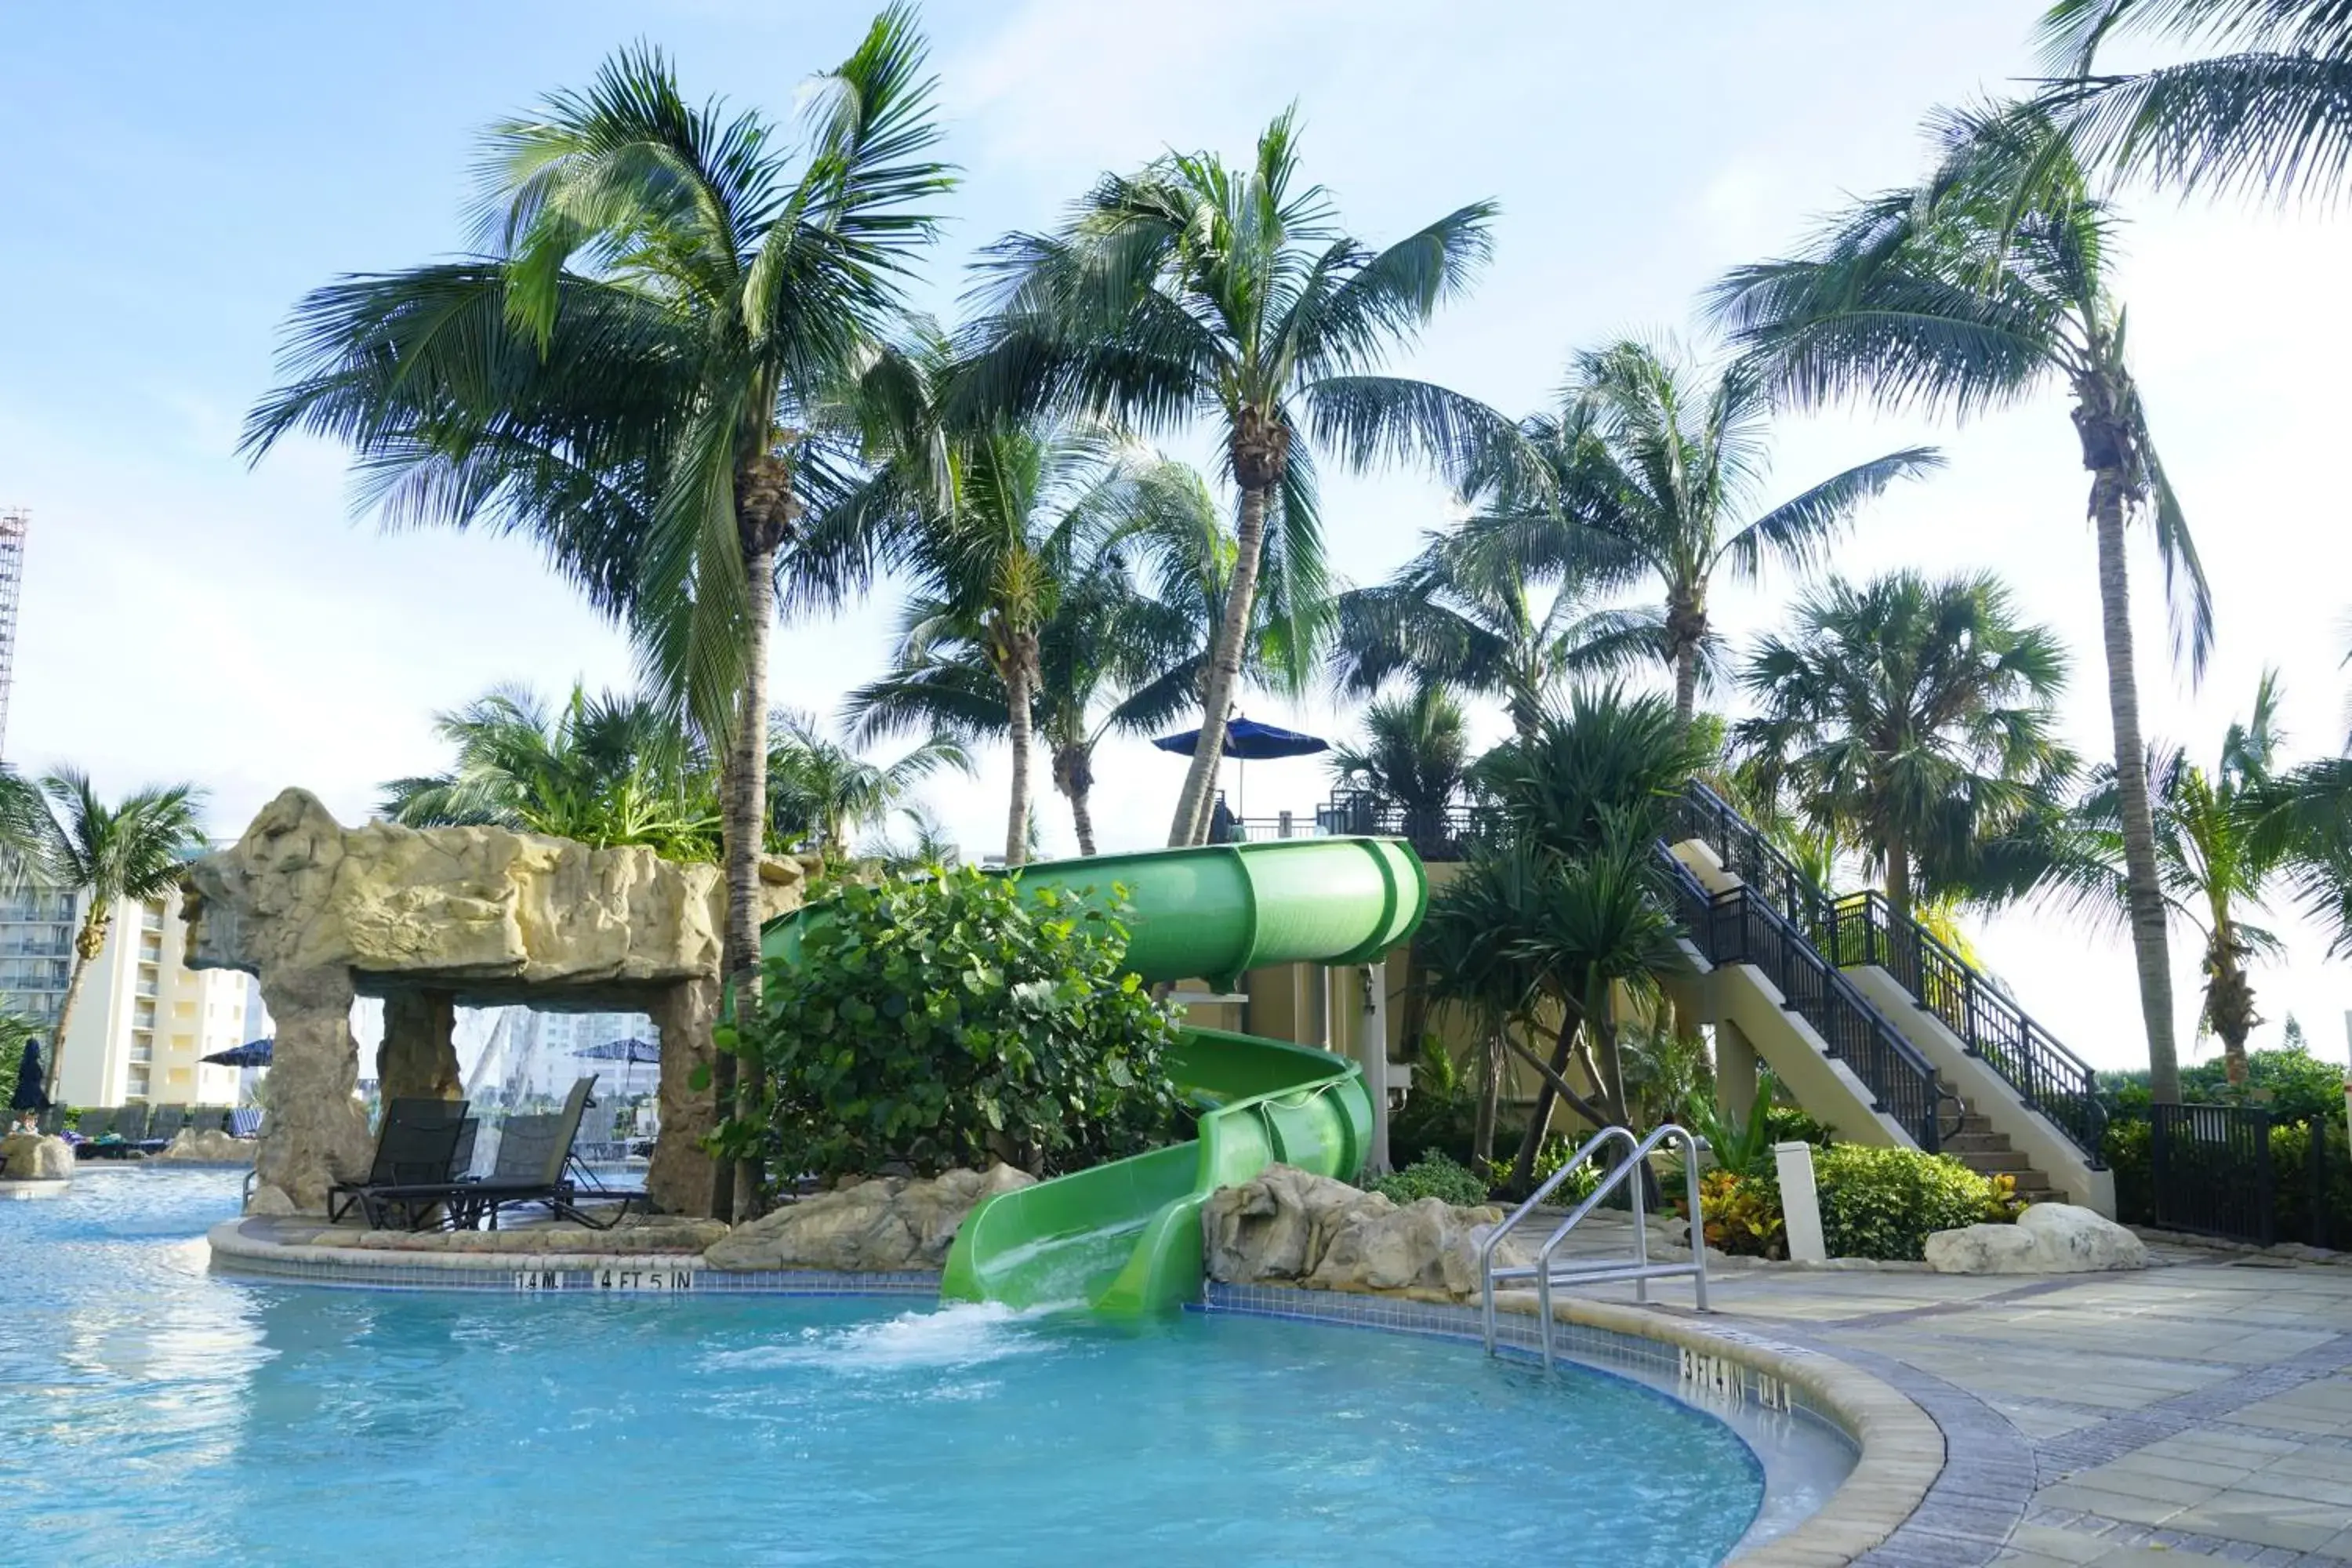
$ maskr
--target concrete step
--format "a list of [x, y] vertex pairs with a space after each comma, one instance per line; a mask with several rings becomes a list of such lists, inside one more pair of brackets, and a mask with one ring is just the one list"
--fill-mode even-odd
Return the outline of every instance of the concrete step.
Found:
[[1941, 1142], [1942, 1152], [1956, 1154], [1977, 1153], [2007, 1153], [2011, 1152], [2012, 1146], [2007, 1135], [1988, 1131], [1964, 1131], [1957, 1134], [1947, 1135]]

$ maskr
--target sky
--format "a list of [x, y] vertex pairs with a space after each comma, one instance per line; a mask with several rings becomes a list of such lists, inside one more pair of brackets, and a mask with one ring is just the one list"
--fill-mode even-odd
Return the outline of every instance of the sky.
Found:
[[[671, 53], [687, 89], [788, 116], [800, 81], [847, 52], [871, 12], [857, 5], [714, 0], [203, 7], [93, 1], [0, 17], [0, 144], [11, 148], [0, 258], [0, 502], [33, 512], [5, 758], [25, 770], [77, 763], [112, 793], [160, 779], [201, 783], [213, 832], [232, 837], [281, 788], [308, 787], [350, 823], [367, 816], [382, 781], [446, 765], [431, 721], [496, 683], [629, 685], [629, 649], [519, 539], [383, 530], [353, 510], [341, 450], [291, 440], [252, 467], [234, 448], [295, 300], [341, 273], [408, 267], [461, 250], [473, 147], [485, 123], [588, 77], [609, 51], [642, 38]], [[1075, 0], [928, 5], [947, 144], [964, 178], [916, 303], [952, 317], [971, 251], [1010, 228], [1045, 226], [1097, 175], [1179, 147], [1245, 154], [1259, 126], [1295, 100], [1306, 123], [1305, 160], [1356, 234], [1380, 243], [1478, 197], [1500, 203], [1494, 264], [1394, 366], [1523, 414], [1549, 403], [1572, 351], [1626, 333], [1671, 333], [1706, 350], [1693, 301], [1727, 268], [1786, 249], [1844, 197], [1914, 178], [1931, 107], [2011, 90], [2032, 72], [2033, 0], [1891, 6], [1871, 0], [1689, 0], [1676, 6], [1202, 0], [1175, 13]], [[2118, 285], [2158, 445], [2186, 505], [2218, 598], [2219, 648], [2201, 685], [2168, 663], [2157, 563], [2143, 537], [2134, 562], [2144, 726], [2209, 758], [2267, 666], [2282, 669], [2292, 753], [2332, 752], [2345, 742], [2351, 554], [2341, 492], [2316, 458], [2339, 448], [2352, 227], [2324, 214], [2278, 215], [2132, 194]], [[2086, 754], [2109, 749], [2085, 479], [2059, 390], [1959, 428], [1847, 410], [1786, 417], [1777, 428], [1772, 499], [1899, 445], [1939, 444], [1950, 467], [1873, 507], [1835, 555], [1840, 573], [1995, 571], [2074, 654], [2063, 728]], [[2122, 940], [2028, 909], [1976, 921], [1978, 946], [2032, 1013], [2097, 1066], [2145, 1062], [2130, 959]], [[1336, 570], [1357, 584], [1379, 581], [1447, 515], [1447, 496], [1426, 475], [1392, 471], [1328, 480], [1325, 519]], [[824, 714], [887, 660], [895, 604], [889, 591], [836, 620], [786, 627], [773, 655], [779, 700]], [[2293, 1011], [2325, 1053], [2342, 1059], [2352, 980], [2280, 900], [2273, 914], [2288, 952], [2256, 973], [2268, 1044]], [[1101, 752], [1095, 810], [1104, 847], [1159, 843], [1181, 775], [1181, 759], [1119, 742]], [[971, 852], [997, 847], [1008, 772], [1001, 752], [926, 799]], [[1250, 769], [1247, 812], [1311, 811], [1329, 780], [1314, 758]], [[1783, 622], [1800, 581], [1718, 588], [1715, 614], [1736, 645]], [[1346, 705], [1255, 697], [1246, 712], [1338, 737], [1354, 725]], [[2180, 1037], [2194, 1030], [2196, 949], [2185, 931], [2173, 942]], [[1061, 800], [1043, 800], [1048, 852], [1075, 847]]]

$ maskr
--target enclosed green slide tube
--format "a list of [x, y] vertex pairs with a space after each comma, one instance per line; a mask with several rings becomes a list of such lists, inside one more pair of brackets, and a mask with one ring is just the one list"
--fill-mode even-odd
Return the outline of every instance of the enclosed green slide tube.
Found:
[[[948, 1259], [941, 1292], [950, 1299], [1000, 1301], [1018, 1307], [1081, 1302], [1101, 1311], [1139, 1315], [1197, 1299], [1203, 1276], [1200, 1208], [1216, 1188], [1247, 1180], [1276, 1161], [1333, 1177], [1353, 1178], [1368, 1153], [1372, 1109], [1356, 1062], [1321, 1050], [1224, 1031], [1186, 1029], [1167, 1058], [1172, 1079], [1200, 1111], [1195, 1140], [987, 1199], [964, 1220]], [[1227, 989], [1248, 969], [1298, 961], [1336, 964], [1373, 962], [1414, 932], [1426, 908], [1426, 879], [1416, 854], [1400, 840], [1315, 838], [1107, 856], [1034, 864], [1018, 872], [1024, 887], [1073, 893], [1121, 888], [1133, 911], [1127, 965], [1148, 983], [1199, 977]], [[789, 917], [768, 927], [762, 944], [772, 957], [797, 954], [798, 922]]]

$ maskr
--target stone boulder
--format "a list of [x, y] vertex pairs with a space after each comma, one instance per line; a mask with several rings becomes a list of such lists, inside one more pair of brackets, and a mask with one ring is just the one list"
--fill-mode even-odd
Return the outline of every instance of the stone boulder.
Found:
[[890, 1177], [870, 1179], [796, 1201], [733, 1230], [704, 1255], [709, 1267], [736, 1271], [810, 1268], [864, 1273], [940, 1268], [965, 1215], [983, 1199], [1033, 1184], [1035, 1178], [1001, 1163], [986, 1173], [953, 1169], [932, 1180]]
[[1360, 1215], [1385, 1215], [1396, 1206], [1384, 1195], [1278, 1163], [1239, 1186], [1223, 1188], [1212, 1194], [1202, 1211], [1205, 1262], [1211, 1279], [1230, 1283], [1299, 1280], [1312, 1273], [1328, 1250], [1333, 1235]]
[[1922, 1248], [1928, 1267], [1937, 1272], [1960, 1274], [2058, 1274], [2145, 1268], [2149, 1265], [2146, 1246], [2131, 1231], [2087, 1208], [2051, 1202], [2029, 1206], [2013, 1225], [1980, 1225], [1931, 1234]]
[[[1423, 1299], [1461, 1300], [1475, 1296], [1479, 1289], [1478, 1247], [1502, 1214], [1490, 1206], [1454, 1207], [1433, 1196], [1401, 1208], [1384, 1195], [1286, 1166], [1275, 1165], [1248, 1182], [1213, 1193], [1202, 1211], [1204, 1262], [1210, 1279], [1227, 1283], [1284, 1282], [1341, 1291], [1404, 1292]], [[1516, 1239], [1505, 1245], [1507, 1261], [1524, 1260]]]
[[0, 1139], [0, 1179], [20, 1181], [68, 1179], [74, 1174], [76, 1160], [71, 1145], [62, 1138], [19, 1131]]
[[169, 1163], [250, 1164], [254, 1159], [256, 1142], [237, 1139], [218, 1129], [195, 1130], [184, 1128], [164, 1149], [151, 1156], [153, 1162]]

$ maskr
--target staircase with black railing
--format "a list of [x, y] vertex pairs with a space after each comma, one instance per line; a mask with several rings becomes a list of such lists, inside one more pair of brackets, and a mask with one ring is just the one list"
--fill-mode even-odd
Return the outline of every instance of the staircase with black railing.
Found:
[[1881, 1111], [1897, 1122], [1921, 1150], [1936, 1153], [1942, 1146], [1951, 1100], [1926, 1058], [1794, 923], [1751, 884], [1711, 893], [1685, 864], [1660, 844], [1678, 918], [1694, 944], [1712, 965], [1743, 964], [1756, 967], [1780, 994], [1784, 1009], [1802, 1017], [1822, 1042], [1829, 1057], [1844, 1064], [1865, 1086]]
[[1834, 960], [1833, 970], [1866, 964], [1881, 967], [1923, 1007], [2079, 1150], [2093, 1168], [2098, 1168], [2105, 1118], [2091, 1069], [1965, 960], [1913, 919], [1898, 914], [1876, 889], [1839, 898], [1824, 892], [1735, 808], [1703, 784], [1693, 784], [1680, 805], [1677, 827], [1683, 837], [1703, 841], [1733, 876], [1801, 931], [1813, 952]]

